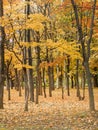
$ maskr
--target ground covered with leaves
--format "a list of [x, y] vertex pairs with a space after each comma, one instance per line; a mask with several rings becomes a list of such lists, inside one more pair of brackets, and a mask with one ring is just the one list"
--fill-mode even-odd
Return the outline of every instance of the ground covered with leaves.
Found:
[[36, 105], [36, 104], [29, 101], [29, 111], [27, 112], [24, 111], [24, 89], [22, 92], [22, 97], [20, 97], [18, 96], [18, 92], [15, 90], [11, 90], [11, 99], [9, 102], [7, 99], [7, 90], [5, 90], [4, 101], [4, 109], [2, 110], [0, 110], [0, 130], [98, 130], [98, 89], [94, 89], [95, 100], [96, 110], [95, 112], [89, 112], [88, 99], [88, 92], [86, 89], [86, 96], [85, 100], [81, 101], [80, 102], [76, 96], [76, 91], [75, 89], [71, 90], [71, 92], [70, 96], [67, 96], [66, 91], [65, 89], [65, 97], [63, 100], [61, 97], [61, 91], [62, 90], [58, 89], [57, 90], [53, 92], [53, 97], [49, 97], [45, 98], [42, 96], [39, 97], [39, 104]]

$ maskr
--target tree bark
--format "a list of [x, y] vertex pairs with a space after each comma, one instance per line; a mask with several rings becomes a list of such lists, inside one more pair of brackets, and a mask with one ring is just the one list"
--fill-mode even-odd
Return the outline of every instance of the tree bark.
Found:
[[10, 85], [8, 72], [7, 71], [6, 77], [6, 81], [8, 94], [8, 100], [11, 100], [10, 89]]
[[[0, 34], [1, 32], [0, 41], [0, 109], [3, 109], [3, 99], [4, 85], [4, 48], [5, 36], [4, 27], [0, 26]], [[0, 17], [4, 16], [3, 15], [3, 0], [0, 0]]]
[[43, 68], [43, 88], [44, 96], [46, 99], [46, 88], [45, 75], [45, 68]]
[[[38, 91], [39, 95], [42, 95], [42, 81], [41, 76], [40, 65], [41, 61], [40, 56], [40, 47], [38, 45], [36, 48], [37, 62], [36, 68], [37, 74], [37, 78], [38, 84], [37, 82], [38, 86], [38, 90], [39, 92]], [[35, 32], [37, 33], [36, 40], [39, 44], [40, 39], [39, 36], [40, 38], [39, 33], [40, 32]]]
[[82, 76], [82, 83], [83, 95], [82, 99], [86, 98], [85, 97], [85, 84], [86, 80], [85, 75], [85, 71], [83, 69]]
[[71, 78], [71, 88], [74, 88], [74, 80], [72, 75]]
[[[28, 72], [28, 79], [30, 91], [30, 99], [33, 103], [34, 101], [34, 89], [33, 76], [33, 69], [29, 69]], [[32, 50], [30, 46], [28, 49], [28, 63], [31, 67], [32, 65]], [[29, 29], [27, 30], [26, 31], [26, 41], [30, 43], [27, 44], [30, 44], [31, 40], [30, 36], [31, 38], [30, 34], [31, 30]], [[27, 19], [30, 14], [30, 5], [28, 2], [26, 11]], [[26, 0], [29, 2], [30, 2], [30, 0]]]
[[[23, 110], [28, 111], [28, 105], [29, 91], [28, 80], [27, 71], [27, 70], [24, 66], [23, 70], [24, 80], [25, 94], [25, 109]], [[26, 48], [24, 48], [23, 53], [23, 63], [26, 64], [26, 51], [27, 53]]]
[[25, 109], [23, 110], [28, 111], [28, 104], [29, 92], [28, 81], [27, 72], [26, 68], [23, 68], [24, 79], [25, 91]]
[[80, 21], [79, 20], [78, 9], [76, 4], [74, 0], [71, 0], [71, 1], [73, 8], [75, 16], [76, 23], [79, 37], [79, 42], [81, 43], [82, 49], [83, 63], [85, 68], [87, 81], [88, 83], [89, 100], [89, 108], [92, 112], [93, 111], [95, 110], [94, 97], [92, 85], [91, 78], [90, 70], [89, 65], [90, 50], [90, 46], [92, 39], [93, 29], [94, 25], [94, 21], [96, 6], [96, 0], [94, 0], [92, 8], [92, 15], [91, 20], [90, 31], [88, 37], [89, 38], [87, 42], [87, 50], [86, 50], [83, 34], [83, 32]]
[[48, 69], [48, 73], [49, 81], [49, 96], [52, 97], [52, 84], [51, 80], [52, 78], [51, 67], [49, 65]]
[[94, 87], [98, 87], [98, 74], [96, 74], [94, 75], [93, 76]]
[[18, 75], [19, 77], [18, 73], [17, 68], [15, 68], [15, 88], [18, 92], [19, 90], [19, 78]]
[[80, 101], [81, 99], [80, 91], [79, 84], [79, 60], [77, 58], [76, 63], [76, 84], [77, 92], [77, 96], [79, 99]]
[[66, 83], [67, 91], [67, 95], [70, 96], [69, 83], [69, 73], [70, 61], [69, 56], [67, 56], [67, 60], [66, 71]]

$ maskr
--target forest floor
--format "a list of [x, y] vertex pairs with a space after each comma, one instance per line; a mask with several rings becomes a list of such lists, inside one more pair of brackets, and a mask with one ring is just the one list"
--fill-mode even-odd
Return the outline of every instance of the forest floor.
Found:
[[53, 92], [53, 97], [46, 96], [48, 97], [46, 98], [42, 97], [44, 96], [39, 96], [39, 104], [31, 103], [33, 102], [29, 101], [29, 110], [28, 112], [24, 111], [24, 103], [25, 105], [24, 98], [24, 90], [22, 90], [22, 97], [19, 97], [18, 95], [18, 91], [14, 90], [11, 90], [11, 99], [12, 100], [8, 101], [7, 96], [7, 90], [5, 90], [4, 95], [4, 109], [2, 110], [0, 110], [0, 130], [98, 130], [98, 89], [94, 89], [95, 101], [96, 111], [94, 112], [89, 112], [88, 93], [87, 89], [86, 91], [86, 97], [83, 101], [79, 101], [77, 97], [76, 96], [76, 90], [74, 89], [70, 91], [70, 96], [66, 96], [67, 94], [66, 89], [65, 92], [65, 96], [63, 100], [61, 97], [61, 91], [62, 90], [58, 89], [54, 91]]

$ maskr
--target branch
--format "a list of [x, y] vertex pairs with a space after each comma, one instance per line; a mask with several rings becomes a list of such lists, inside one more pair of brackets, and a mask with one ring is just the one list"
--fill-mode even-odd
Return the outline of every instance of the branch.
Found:
[[15, 51], [8, 49], [11, 53], [12, 52], [21, 64], [24, 62], [19, 58], [15, 52]]
[[92, 40], [93, 31], [94, 23], [95, 14], [96, 6], [96, 0], [94, 0], [94, 2], [92, 10], [92, 16], [91, 20], [90, 29], [89, 38], [87, 42], [87, 48], [88, 50], [87, 49], [88, 53], [88, 59], [90, 56], [90, 44]]
[[77, 6], [74, 0], [71, 0], [71, 1], [73, 8], [75, 16], [76, 24], [78, 30], [79, 36], [79, 42], [81, 43], [82, 49], [82, 53], [84, 61], [84, 63], [87, 59], [88, 61], [87, 56], [84, 43], [83, 34], [82, 28], [79, 21], [79, 18]]

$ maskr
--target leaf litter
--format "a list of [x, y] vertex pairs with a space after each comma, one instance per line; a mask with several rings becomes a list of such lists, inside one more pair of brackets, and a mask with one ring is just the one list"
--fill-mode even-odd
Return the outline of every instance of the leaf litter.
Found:
[[96, 111], [94, 112], [89, 112], [88, 101], [88, 94], [86, 89], [86, 97], [84, 101], [79, 101], [75, 94], [75, 90], [71, 90], [71, 95], [70, 97], [65, 95], [64, 99], [61, 98], [61, 94], [60, 90], [57, 90], [53, 92], [53, 97], [49, 97], [45, 98], [43, 96], [39, 96], [39, 104], [31, 103], [33, 102], [29, 101], [29, 111], [27, 112], [24, 111], [24, 103], [25, 105], [24, 98], [24, 93], [22, 89], [22, 97], [18, 97], [18, 92], [14, 90], [11, 90], [11, 99], [9, 102], [7, 99], [7, 92], [5, 89], [4, 102], [4, 109], [2, 110], [0, 110], [0, 130], [98, 130], [98, 89], [97, 89], [94, 91], [95, 97]]

